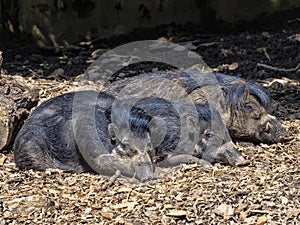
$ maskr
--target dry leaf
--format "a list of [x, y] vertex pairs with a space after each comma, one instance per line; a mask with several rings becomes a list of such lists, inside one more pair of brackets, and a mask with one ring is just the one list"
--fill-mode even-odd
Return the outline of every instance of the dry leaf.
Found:
[[0, 157], [0, 166], [3, 166], [5, 161], [7, 158], [5, 155], [1, 154]]
[[256, 224], [258, 225], [262, 225], [266, 223], [267, 222], [267, 218], [264, 214], [264, 216], [259, 217]]
[[132, 208], [139, 203], [135, 202], [125, 202], [127, 203], [122, 203], [112, 206], [112, 208], [117, 209], [124, 208], [128, 208], [126, 207], [131, 208]]
[[70, 194], [62, 194], [63, 199], [64, 198], [68, 198], [66, 199], [70, 198]]
[[237, 62], [235, 62], [231, 64], [228, 66], [229, 71], [230, 70], [234, 70], [238, 69], [239, 65]]
[[294, 209], [290, 212], [294, 215], [296, 215], [300, 214], [300, 209]]
[[214, 211], [217, 215], [222, 216], [227, 219], [229, 219], [229, 217], [234, 215], [234, 209], [229, 205], [226, 204], [222, 204], [218, 206]]
[[118, 192], [129, 192], [133, 190], [130, 188], [124, 187], [122, 187], [118, 189]]
[[167, 204], [163, 206], [165, 207], [163, 208], [168, 209], [173, 209], [174, 207], [174, 206], [170, 204]]
[[179, 193], [174, 199], [178, 201], [182, 201], [182, 199], [183, 193]]
[[286, 205], [287, 204], [289, 200], [285, 197], [283, 196], [278, 197], [280, 198], [283, 205]]
[[294, 40], [297, 41], [299, 41], [300, 43], [300, 34], [295, 34]]
[[34, 210], [34, 208], [36, 208], [40, 209], [40, 208], [48, 206], [48, 201], [46, 197], [45, 196], [41, 196], [35, 195], [36, 196], [31, 196], [18, 198], [11, 200], [6, 203], [9, 209], [11, 210], [15, 210], [20, 212], [22, 211], [26, 212]]
[[84, 210], [85, 214], [90, 214], [92, 212], [92, 208], [89, 207]]
[[108, 219], [112, 219], [113, 217], [113, 213], [109, 212], [101, 211], [100, 213], [103, 218]]
[[240, 212], [240, 218], [243, 222], [247, 217], [247, 212]]
[[56, 194], [60, 193], [60, 192], [54, 189], [48, 189], [48, 192], [52, 194]]
[[182, 216], [186, 216], [187, 212], [183, 210], [172, 210], [166, 215], [171, 216], [178, 217]]

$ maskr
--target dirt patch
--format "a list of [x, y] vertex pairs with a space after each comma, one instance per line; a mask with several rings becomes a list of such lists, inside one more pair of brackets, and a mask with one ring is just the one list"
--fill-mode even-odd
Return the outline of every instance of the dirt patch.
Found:
[[[264, 144], [256, 145], [251, 143], [237, 142], [238, 147], [246, 158], [252, 162], [249, 166], [239, 168], [217, 165], [214, 170], [206, 170], [195, 165], [183, 165], [168, 171], [170, 175], [162, 179], [143, 183], [136, 183], [130, 180], [120, 178], [113, 182], [106, 177], [93, 173], [73, 174], [55, 170], [49, 170], [45, 172], [20, 171], [14, 166], [12, 153], [8, 150], [0, 154], [0, 224], [54, 224], [197, 224], [298, 224], [300, 217], [300, 167], [299, 163], [300, 153], [300, 119], [299, 115], [300, 103], [299, 99], [300, 87], [299, 82], [300, 70], [289, 71], [275, 70], [257, 66], [257, 63], [268, 65], [281, 69], [294, 69], [300, 62], [300, 24], [296, 20], [282, 27], [268, 28], [259, 31], [225, 34], [192, 34], [177, 30], [172, 30], [163, 38], [179, 43], [188, 43], [203, 56], [206, 63], [216, 70], [237, 76], [254, 79], [267, 88], [279, 103], [278, 109], [273, 113], [282, 119], [288, 130], [295, 137], [291, 142], [268, 145]], [[78, 77], [97, 56], [114, 45], [113, 39], [94, 42], [93, 44], [83, 44], [60, 49], [37, 49], [32, 46], [14, 43], [17, 47], [7, 47], [3, 49], [4, 55], [3, 70], [10, 74], [20, 74], [26, 78], [29, 84], [40, 89], [40, 102], [62, 93], [85, 87], [101, 90], [103, 86], [84, 81]]]

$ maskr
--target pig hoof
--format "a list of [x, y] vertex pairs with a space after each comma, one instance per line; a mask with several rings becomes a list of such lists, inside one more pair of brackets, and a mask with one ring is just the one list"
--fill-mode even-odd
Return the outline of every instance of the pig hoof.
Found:
[[200, 165], [205, 169], [209, 169], [213, 168], [213, 165], [207, 161], [201, 159], [200, 163], [198, 164]]
[[235, 164], [236, 167], [246, 166], [250, 164], [250, 161], [249, 160], [245, 160], [245, 161]]

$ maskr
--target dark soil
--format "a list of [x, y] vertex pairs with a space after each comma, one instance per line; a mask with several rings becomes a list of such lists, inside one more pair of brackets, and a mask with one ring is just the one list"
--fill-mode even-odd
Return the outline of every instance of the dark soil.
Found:
[[[287, 77], [295, 79], [299, 79], [299, 70], [290, 73], [267, 70], [257, 67], [257, 63], [264, 63], [275, 67], [288, 69], [296, 67], [300, 61], [300, 24], [299, 20], [291, 20], [277, 26], [260, 26], [255, 30], [240, 32], [235, 31], [224, 33], [196, 33], [186, 28], [172, 25], [160, 27], [150, 31], [142, 31], [149, 36], [138, 34], [137, 31], [125, 36], [120, 36], [102, 40], [96, 40], [90, 43], [86, 42], [79, 43], [76, 45], [64, 47], [38, 47], [25, 36], [13, 37], [11, 41], [5, 43], [5, 46], [0, 46], [4, 56], [3, 68], [9, 74], [20, 74], [23, 76], [31, 76], [45, 78], [59, 78], [70, 79], [84, 72], [87, 67], [100, 55], [108, 50], [133, 41], [162, 38], [173, 43], [180, 43], [191, 42], [196, 48], [196, 52], [201, 55], [206, 63], [212, 68], [217, 68], [222, 72], [229, 74], [242, 76], [247, 79], [262, 79], [270, 77]], [[63, 69], [63, 73], [58, 74], [54, 71], [58, 69]], [[228, 65], [234, 64], [233, 68]]]

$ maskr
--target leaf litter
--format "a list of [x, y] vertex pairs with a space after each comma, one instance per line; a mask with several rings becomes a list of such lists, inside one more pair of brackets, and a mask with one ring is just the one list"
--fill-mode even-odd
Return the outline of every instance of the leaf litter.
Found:
[[[194, 164], [188, 165], [182, 165], [169, 170], [168, 175], [160, 179], [141, 183], [121, 177], [114, 179], [90, 172], [86, 173], [76, 174], [50, 169], [44, 172], [36, 171], [21, 171], [16, 168], [13, 159], [13, 154], [9, 151], [0, 153], [0, 225], [5, 224], [125, 224], [253, 224], [261, 225], [266, 224], [300, 224], [300, 132], [299, 110], [300, 106], [299, 96], [300, 90], [299, 81], [289, 78], [277, 78], [258, 79], [258, 82], [270, 91], [274, 99], [279, 102], [278, 109], [274, 111], [275, 115], [282, 119], [289, 132], [293, 135], [294, 139], [288, 142], [269, 145], [237, 142], [237, 146], [245, 157], [251, 162], [248, 166], [235, 168], [217, 164], [212, 170], [204, 169]], [[81, 88], [88, 88], [101, 91], [102, 86], [93, 84], [87, 81], [82, 81], [82, 76], [71, 80], [58, 81], [40, 78], [34, 79], [27, 77], [27, 82], [33, 88], [38, 88], [41, 102], [54, 96]], [[228, 59], [226, 55], [211, 59], [216, 65], [237, 63], [238, 67], [228, 66], [222, 72], [235, 73], [240, 70], [247, 70], [248, 61], [237, 58], [232, 61], [228, 60], [232, 55]], [[199, 49], [204, 48], [204, 54], [211, 55], [212, 49], [225, 48], [227, 36], [221, 42], [211, 46], [199, 45]], [[261, 53], [250, 49], [247, 53], [262, 57], [269, 64], [269, 60]], [[294, 45], [295, 43], [281, 38], [282, 45]], [[267, 51], [274, 63], [278, 57], [271, 51]], [[258, 71], [258, 74], [271, 75], [272, 71]], [[249, 35], [246, 40], [253, 41], [256, 37]], [[295, 67], [295, 63], [289, 67]], [[217, 60], [226, 61], [221, 63]]]

